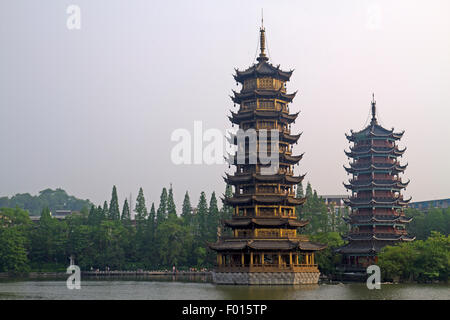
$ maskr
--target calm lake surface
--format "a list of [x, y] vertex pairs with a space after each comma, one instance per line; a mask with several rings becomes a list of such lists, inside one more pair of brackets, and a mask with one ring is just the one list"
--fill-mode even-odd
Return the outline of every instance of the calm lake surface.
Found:
[[81, 290], [71, 290], [67, 289], [65, 280], [34, 280], [4, 279], [0, 280], [0, 299], [47, 299], [51, 300], [106, 299], [139, 300], [145, 299], [204, 300], [256, 299], [295, 300], [374, 299], [401, 300], [417, 299], [422, 300], [450, 300], [450, 285], [446, 284], [382, 284], [380, 290], [368, 290], [364, 283], [329, 284], [286, 286], [244, 286], [216, 285], [211, 282], [209, 277], [192, 278], [186, 277], [155, 276], [155, 277], [125, 279], [123, 278], [117, 279], [81, 278]]

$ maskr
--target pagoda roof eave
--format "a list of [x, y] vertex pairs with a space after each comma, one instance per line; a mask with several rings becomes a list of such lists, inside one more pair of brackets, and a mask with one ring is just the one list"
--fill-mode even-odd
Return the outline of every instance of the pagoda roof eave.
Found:
[[281, 70], [279, 66], [275, 67], [270, 63], [266, 61], [261, 61], [242, 71], [235, 69], [235, 75], [233, 75], [234, 79], [238, 82], [243, 83], [243, 81], [249, 78], [252, 78], [264, 76], [269, 76], [280, 79], [288, 82], [294, 70], [286, 71]]
[[265, 182], [278, 182], [288, 184], [297, 184], [301, 182], [307, 174], [296, 176], [292, 176], [280, 174], [270, 175], [265, 175], [249, 173], [243, 174], [230, 175], [226, 173], [226, 177], [223, 178], [227, 183], [232, 184], [239, 184], [247, 182], [251, 182], [253, 178], [258, 181]]
[[266, 204], [272, 204], [270, 203], [276, 204], [285, 202], [289, 205], [299, 205], [303, 204], [306, 200], [305, 198], [295, 198], [291, 196], [285, 195], [279, 195], [275, 194], [271, 195], [260, 195], [257, 194], [253, 195], [235, 196], [228, 198], [223, 199], [227, 204], [236, 205], [240, 205], [249, 204], [253, 202], [257, 203]]
[[238, 219], [224, 220], [224, 225], [232, 227], [247, 227], [251, 225], [260, 226], [283, 226], [300, 227], [304, 227], [310, 222], [306, 220], [298, 220], [282, 218], [248, 218], [246, 219]]
[[345, 150], [344, 151], [347, 157], [353, 158], [365, 155], [376, 154], [384, 154], [388, 155], [393, 154], [391, 155], [399, 156], [403, 155], [406, 150], [406, 146], [403, 150], [399, 150], [398, 147], [389, 148], [388, 150], [376, 150], [378, 149], [372, 147], [367, 150], [360, 151], [356, 151], [352, 149], [351, 150], [350, 152], [349, 152]]
[[289, 123], [293, 123], [297, 119], [299, 112], [291, 114], [287, 114], [281, 111], [264, 110], [251, 110], [249, 111], [236, 113], [231, 111], [231, 116], [228, 116], [229, 120], [234, 124], [238, 124], [242, 121], [246, 121], [253, 120], [257, 118], [264, 118], [277, 119], [284, 122]]
[[405, 131], [401, 132], [396, 132], [392, 131], [395, 129], [388, 130], [376, 124], [374, 125], [371, 124], [362, 130], [358, 132], [354, 132], [351, 130], [351, 135], [345, 134], [346, 138], [350, 141], [365, 140], [373, 138], [383, 138], [395, 140], [400, 140], [402, 137]]
[[227, 241], [221, 241], [214, 243], [209, 243], [208, 246], [212, 249], [216, 251], [241, 251], [245, 249], [264, 250], [292, 250], [299, 249], [305, 251], [316, 251], [321, 250], [326, 248], [326, 245], [321, 244], [313, 242], [306, 241], [284, 240], [276, 240], [244, 239], [234, 240], [235, 239]]
[[280, 90], [260, 90], [256, 89], [251, 91], [245, 92], [239, 92], [232, 90], [234, 96], [231, 96], [232, 102], [241, 104], [240, 103], [245, 100], [251, 99], [262, 98], [269, 98], [282, 100], [286, 102], [292, 102], [296, 95], [297, 91], [289, 94], [284, 92]]

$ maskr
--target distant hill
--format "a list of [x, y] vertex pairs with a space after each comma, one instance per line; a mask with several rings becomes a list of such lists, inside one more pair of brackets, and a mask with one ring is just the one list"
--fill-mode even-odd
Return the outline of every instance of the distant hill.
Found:
[[0, 197], [0, 208], [3, 207], [13, 208], [18, 207], [27, 210], [32, 215], [39, 215], [44, 207], [48, 206], [51, 212], [57, 210], [63, 210], [80, 211], [85, 205], [88, 209], [93, 204], [88, 200], [83, 200], [67, 194], [63, 189], [58, 188], [54, 190], [49, 189], [41, 190], [37, 196], [33, 196], [28, 193], [18, 194], [15, 195], [10, 198], [6, 197]]

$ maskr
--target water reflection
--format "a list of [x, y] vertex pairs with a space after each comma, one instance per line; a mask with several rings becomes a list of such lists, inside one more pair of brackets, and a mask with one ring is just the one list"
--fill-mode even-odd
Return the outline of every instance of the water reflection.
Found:
[[364, 283], [305, 285], [248, 285], [216, 285], [212, 283], [210, 276], [174, 275], [119, 277], [115, 278], [107, 277], [86, 277], [81, 279], [81, 290], [67, 290], [65, 280], [59, 279], [50, 280], [46, 279], [41, 280], [5, 279], [0, 280], [0, 299], [121, 299], [125, 300], [162, 299], [170, 299], [181, 300], [185, 299], [202, 300], [210, 299], [227, 300], [331, 300], [340, 299], [344, 300], [377, 299], [399, 300], [410, 299], [437, 299], [450, 300], [450, 286], [446, 284], [382, 284], [380, 290], [369, 290]]
[[216, 290], [222, 294], [223, 299], [238, 300], [288, 300], [295, 296], [300, 295], [302, 291], [313, 291], [319, 289], [319, 285], [315, 284], [315, 285], [249, 285], [216, 285]]

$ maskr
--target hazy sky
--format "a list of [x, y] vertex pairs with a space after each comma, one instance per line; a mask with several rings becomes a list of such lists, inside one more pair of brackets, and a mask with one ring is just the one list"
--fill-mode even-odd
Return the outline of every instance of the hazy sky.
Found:
[[[184, 128], [192, 132], [194, 120], [202, 120], [204, 129], [215, 128], [224, 131], [231, 126], [227, 117], [233, 105], [229, 97], [236, 84], [232, 76], [235, 67], [245, 69], [254, 62], [262, 7], [271, 62], [286, 70], [295, 69], [287, 90], [299, 90], [290, 111], [302, 111], [292, 130], [304, 133], [293, 151], [306, 153], [295, 172], [307, 174], [307, 179], [320, 194], [344, 194], [342, 182], [348, 179], [343, 165], [349, 163], [343, 151], [349, 147], [344, 133], [362, 128], [369, 115], [371, 95], [375, 92], [380, 122], [387, 128], [406, 131], [400, 145], [408, 148], [402, 161], [410, 163], [403, 177], [412, 181], [404, 194], [415, 201], [450, 197], [450, 124], [450, 1], [360, 1], [144, 1], [82, 0], [26, 1], [10, 0], [0, 2], [0, 196], [28, 192], [34, 194], [45, 188], [63, 188], [70, 194], [99, 203], [110, 199], [112, 184], [118, 187], [120, 202], [131, 193], [136, 197], [138, 189], [142, 185], [149, 207], [152, 201], [159, 202], [161, 187], [173, 184], [178, 210], [187, 189], [195, 206], [201, 190], [222, 194], [225, 186], [221, 176], [229, 169], [226, 165], [173, 165], [170, 156], [173, 145], [170, 136], [175, 129]], [[81, 30], [68, 30], [66, 9], [72, 3], [81, 8]]]

